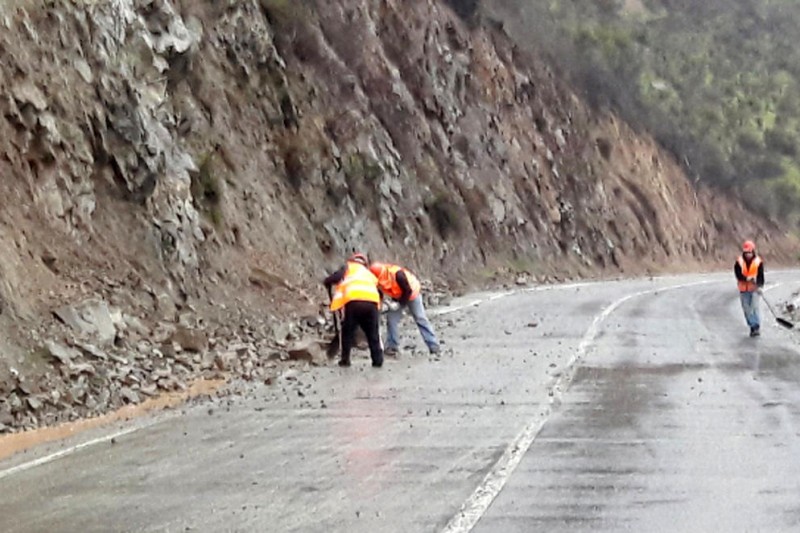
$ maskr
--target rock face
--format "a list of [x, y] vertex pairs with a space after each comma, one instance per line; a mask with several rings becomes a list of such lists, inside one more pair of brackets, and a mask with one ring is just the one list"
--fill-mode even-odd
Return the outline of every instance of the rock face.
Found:
[[[360, 0], [123, 0], [87, 2], [36, 1], [0, 4], [0, 192], [5, 200], [0, 219], [0, 332], [16, 372], [65, 376], [71, 384], [47, 404], [97, 406], [136, 402], [158, 387], [172, 390], [199, 369], [236, 367], [240, 352], [227, 350], [222, 341], [245, 344], [252, 365], [239, 373], [259, 380], [259, 361], [287, 342], [267, 343], [287, 309], [301, 305], [313, 311], [326, 298], [316, 284], [354, 248], [401, 262], [434, 281], [453, 280], [492, 266], [527, 271], [524, 282], [578, 275], [727, 263], [742, 235], [757, 238], [763, 253], [780, 255], [785, 244], [775, 229], [723, 197], [691, 187], [675, 163], [646, 136], [637, 135], [612, 116], [596, 116], [537, 58], [523, 54], [500, 30], [464, 23], [444, 1]], [[43, 401], [0, 401], [0, 422], [6, 426], [27, 408], [40, 412]], [[52, 357], [41, 363], [26, 355], [45, 345]], [[83, 368], [73, 357], [76, 351], [99, 367]], [[0, 364], [0, 384], [11, 381]]]

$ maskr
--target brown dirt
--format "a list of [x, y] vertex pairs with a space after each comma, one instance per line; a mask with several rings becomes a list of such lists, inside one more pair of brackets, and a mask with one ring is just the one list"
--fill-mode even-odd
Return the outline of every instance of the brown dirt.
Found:
[[62, 424], [54, 427], [47, 427], [4, 436], [0, 436], [0, 461], [26, 450], [42, 444], [66, 439], [88, 430], [102, 427], [120, 421], [126, 421], [144, 416], [155, 411], [176, 407], [193, 398], [214, 394], [225, 384], [226, 380], [199, 380], [191, 385], [186, 391], [165, 394], [147, 400], [137, 405], [129, 405], [103, 415], [95, 417]]

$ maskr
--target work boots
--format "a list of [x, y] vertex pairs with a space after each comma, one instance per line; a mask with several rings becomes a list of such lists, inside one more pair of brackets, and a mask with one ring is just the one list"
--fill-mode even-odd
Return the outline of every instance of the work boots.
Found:
[[750, 328], [750, 337], [756, 337], [760, 336], [760, 326], [754, 326]]

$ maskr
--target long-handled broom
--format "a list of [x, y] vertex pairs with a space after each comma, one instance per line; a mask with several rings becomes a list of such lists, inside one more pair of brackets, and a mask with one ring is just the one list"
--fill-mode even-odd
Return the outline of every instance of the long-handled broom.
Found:
[[772, 306], [766, 298], [762, 292], [760, 292], [761, 297], [767, 306], [769, 310], [779, 325], [787, 329], [794, 329], [794, 324], [788, 320], [784, 318], [777, 316], [777, 315]]

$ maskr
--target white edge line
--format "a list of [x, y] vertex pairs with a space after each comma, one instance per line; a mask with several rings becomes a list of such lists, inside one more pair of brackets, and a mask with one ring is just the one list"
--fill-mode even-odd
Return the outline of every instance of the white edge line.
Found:
[[547, 291], [558, 290], [564, 290], [589, 286], [597, 282], [583, 282], [581, 283], [575, 283], [559, 285], [545, 285], [525, 288], [515, 291], [508, 291], [492, 295], [482, 299], [477, 299], [461, 305], [453, 307], [449, 307], [439, 310], [432, 310], [429, 314], [432, 316], [441, 316], [454, 313], [470, 307], [476, 307], [484, 303], [493, 301], [510, 296], [523, 293]]
[[502, 489], [546, 423], [554, 408], [560, 404], [561, 396], [573, 379], [577, 368], [576, 362], [586, 356], [599, 331], [600, 324], [622, 304], [634, 298], [652, 293], [673, 290], [706, 284], [722, 282], [724, 280], [709, 280], [651, 289], [630, 294], [611, 303], [595, 318], [583, 337], [576, 353], [567, 364], [568, 370], [556, 382], [552, 388], [549, 404], [541, 415], [529, 422], [506, 449], [472, 494], [445, 526], [441, 533], [467, 533], [473, 529]]
[[13, 475], [51, 462], [65, 456], [97, 444], [100, 444], [127, 435], [154, 425], [164, 420], [164, 417], [157, 417], [145, 423], [136, 425], [122, 429], [113, 433], [101, 436], [69, 447], [31, 461], [14, 466], [0, 472], [0, 480]]
[[0, 480], [18, 473], [56, 460], [64, 456], [96, 444], [109, 441], [115, 438], [120, 437], [138, 430], [146, 426], [136, 426], [121, 430], [117, 432], [90, 440], [59, 451], [28, 462], [15, 466], [0, 472]]

